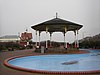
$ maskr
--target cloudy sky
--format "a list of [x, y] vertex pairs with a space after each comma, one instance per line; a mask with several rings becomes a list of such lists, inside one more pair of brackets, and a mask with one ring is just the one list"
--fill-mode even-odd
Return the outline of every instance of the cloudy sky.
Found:
[[[66, 20], [71, 21], [80, 24], [84, 25], [83, 26], [83, 27], [79, 32], [79, 39], [80, 39], [87, 36], [92, 36], [100, 33], [100, 0], [0, 0], [0, 36], [9, 35], [19, 35], [17, 34], [25, 31], [25, 29], [28, 29], [29, 32], [32, 32], [33, 36], [33, 41], [35, 41], [35, 31], [32, 29], [31, 28], [32, 25], [36, 25], [37, 24], [54, 18], [57, 11], [58, 13], [58, 17]], [[52, 40], [55, 41], [63, 41], [63, 34], [61, 33], [53, 33]], [[68, 32], [66, 35], [66, 40], [69, 42], [73, 42], [74, 40], [74, 33], [72, 32]], [[45, 32], [42, 32], [41, 35], [41, 40], [45, 40], [46, 37]], [[49, 40], [49, 33], [47, 37]], [[83, 35], [84, 33], [84, 37]]]

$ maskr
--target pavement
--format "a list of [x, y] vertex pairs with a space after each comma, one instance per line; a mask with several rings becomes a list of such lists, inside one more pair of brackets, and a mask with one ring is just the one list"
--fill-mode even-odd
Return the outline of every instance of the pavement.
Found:
[[0, 52], [0, 75], [38, 75], [36, 74], [35, 74], [27, 72], [15, 70], [7, 67], [3, 64], [4, 60], [11, 57], [21, 55], [25, 55], [38, 54], [33, 52], [35, 51], [32, 49], [27, 49], [29, 50], [24, 50], [10, 51], [4, 52]]

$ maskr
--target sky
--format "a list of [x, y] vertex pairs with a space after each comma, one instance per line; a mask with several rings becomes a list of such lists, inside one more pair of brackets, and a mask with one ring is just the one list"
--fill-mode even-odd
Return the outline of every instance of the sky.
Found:
[[[100, 33], [100, 0], [0, 0], [0, 36], [9, 35], [18, 35], [18, 33], [20, 33], [24, 32], [27, 28], [29, 32], [32, 32], [33, 38], [33, 39], [31, 40], [36, 41], [35, 30], [31, 29], [31, 26], [38, 24], [51, 19], [55, 18], [56, 12], [58, 13], [58, 18], [59, 18], [73, 22], [80, 24], [84, 25], [83, 26], [79, 31], [79, 39], [83, 39], [81, 38], [88, 36], [92, 36], [96, 35]], [[63, 34], [60, 32], [56, 32], [52, 34], [52, 41], [54, 41], [63, 42], [64, 38]], [[71, 31], [66, 33], [66, 41], [70, 43], [74, 41], [74, 33]], [[39, 40], [43, 41], [47, 39], [50, 39], [49, 32], [46, 36], [46, 33], [44, 32], [41, 33], [41, 39]]]

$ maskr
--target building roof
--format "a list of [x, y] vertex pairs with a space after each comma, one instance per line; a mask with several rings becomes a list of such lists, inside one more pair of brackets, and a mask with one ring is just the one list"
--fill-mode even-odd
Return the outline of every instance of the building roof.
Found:
[[17, 35], [7, 35], [0, 37], [0, 39], [6, 39], [15, 38], [19, 38], [19, 36]]
[[7, 35], [0, 37], [0, 42], [15, 42], [20, 40], [18, 35]]
[[56, 17], [56, 18], [49, 20], [39, 24], [35, 25], [30, 28], [32, 28], [39, 31], [46, 31], [46, 27], [48, 27], [48, 31], [51, 32], [59, 31], [64, 32], [64, 28], [66, 27], [68, 32], [69, 31], [73, 31], [78, 30], [83, 27], [83, 25], [79, 25], [79, 24], [68, 21], [61, 19]]

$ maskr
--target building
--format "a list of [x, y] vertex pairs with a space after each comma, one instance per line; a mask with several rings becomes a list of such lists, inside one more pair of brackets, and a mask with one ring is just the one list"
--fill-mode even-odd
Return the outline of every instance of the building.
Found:
[[20, 41], [20, 39], [18, 35], [6, 35], [1, 37], [0, 38], [0, 42], [16, 42]]
[[21, 40], [22, 41], [26, 41], [24, 42], [31, 40], [32, 38], [32, 33], [23, 32], [25, 33], [21, 33], [20, 41]]
[[0, 42], [17, 42], [22, 45], [29, 45], [30, 40], [31, 42], [32, 37], [32, 33], [30, 33], [26, 31], [24, 32], [19, 35], [7, 35], [0, 37]]
[[30, 40], [31, 42], [32, 37], [32, 33], [28, 33], [27, 31], [23, 33], [21, 33], [20, 40], [20, 44], [25, 45], [29, 45]]

